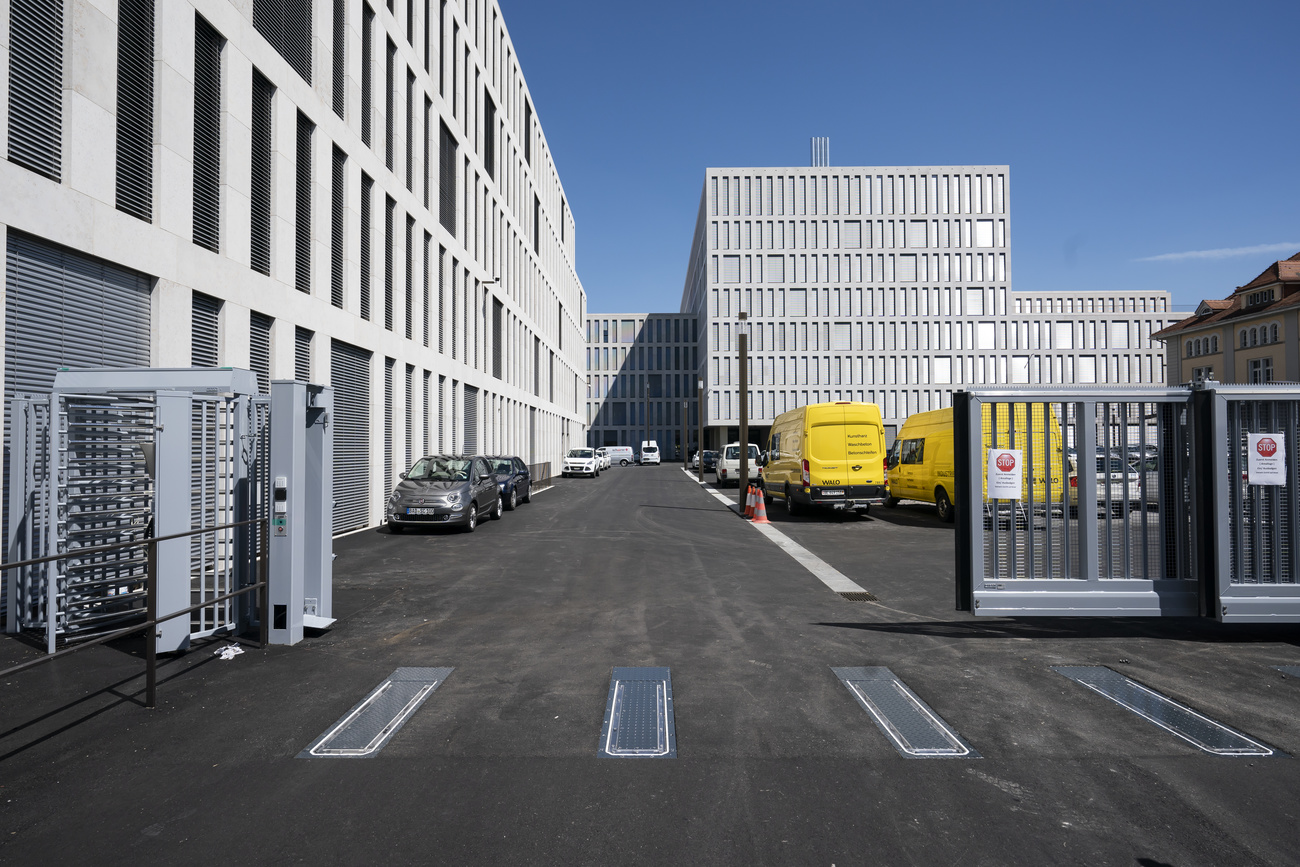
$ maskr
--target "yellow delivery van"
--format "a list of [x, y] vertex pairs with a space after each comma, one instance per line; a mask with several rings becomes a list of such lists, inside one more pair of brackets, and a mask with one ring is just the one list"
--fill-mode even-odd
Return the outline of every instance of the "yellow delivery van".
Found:
[[884, 435], [880, 410], [876, 404], [846, 401], [806, 405], [779, 415], [771, 425], [762, 477], [764, 494], [770, 498], [783, 501], [791, 514], [799, 514], [805, 507], [814, 506], [867, 511], [872, 504], [883, 503], [885, 494]]
[[[903, 424], [888, 457], [888, 492], [885, 505], [892, 507], [901, 499], [917, 500], [936, 504], [941, 520], [952, 522], [957, 501], [954, 476], [953, 409], [947, 408], [911, 415]], [[1049, 466], [1052, 500], [1060, 502], [1067, 484], [1059, 419], [1042, 404], [1032, 404], [1032, 414], [1027, 404], [1015, 404], [1013, 412], [999, 405], [996, 426], [998, 447], [1015, 447], [1026, 451], [1026, 460], [1022, 461], [1022, 483], [1026, 504], [1032, 486], [1034, 503], [1047, 503]], [[986, 403], [983, 407], [983, 452], [993, 447], [992, 406]], [[987, 462], [980, 460], [984, 494], [987, 500]]]

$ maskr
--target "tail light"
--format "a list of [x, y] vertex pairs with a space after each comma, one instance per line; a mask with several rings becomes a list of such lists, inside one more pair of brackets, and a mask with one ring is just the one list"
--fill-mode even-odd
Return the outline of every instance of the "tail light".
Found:
[[804, 486], [810, 486], [810, 473], [809, 462], [806, 460], [802, 460], [802, 482]]

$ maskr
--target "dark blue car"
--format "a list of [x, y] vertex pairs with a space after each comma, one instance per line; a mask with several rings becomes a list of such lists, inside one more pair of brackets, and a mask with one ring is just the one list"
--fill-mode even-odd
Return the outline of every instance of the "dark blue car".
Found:
[[488, 456], [486, 459], [496, 477], [504, 510], [513, 510], [520, 503], [529, 503], [531, 495], [531, 476], [526, 464], [518, 456]]

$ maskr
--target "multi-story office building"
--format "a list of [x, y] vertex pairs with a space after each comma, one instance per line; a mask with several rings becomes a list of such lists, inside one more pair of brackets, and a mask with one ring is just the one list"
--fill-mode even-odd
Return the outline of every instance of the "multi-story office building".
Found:
[[1103, 292], [1087, 295], [1011, 290], [1010, 174], [1007, 166], [835, 167], [822, 165], [809, 168], [713, 168], [706, 173], [680, 309], [701, 322], [700, 377], [706, 381], [706, 446], [733, 439], [738, 431], [737, 335], [743, 327], [749, 336], [749, 417], [757, 440], [776, 415], [801, 404], [835, 400], [862, 400], [879, 404], [890, 428], [896, 428], [910, 413], [947, 406], [954, 390], [988, 384], [1164, 383], [1164, 350], [1150, 335], [1184, 315], [1171, 312], [1168, 293]]
[[[693, 450], [698, 442], [698, 416], [699, 322], [693, 314], [590, 314], [587, 320], [588, 383], [587, 404], [588, 444], [593, 446], [626, 445], [638, 450], [643, 439], [657, 440], [665, 460], [683, 454], [683, 446]], [[683, 424], [687, 429], [683, 440]]]
[[1289, 259], [1275, 262], [1253, 280], [1240, 287], [1227, 299], [1209, 299], [1202, 301], [1195, 313], [1171, 325], [1155, 336], [1167, 346], [1170, 385], [1212, 379], [1224, 383], [1259, 384], [1279, 381], [1300, 382], [1300, 253]]
[[4, 5], [0, 61], [8, 109], [0, 117], [0, 243], [4, 248], [4, 395], [47, 391], [57, 366], [248, 366], [262, 381], [293, 378], [332, 385], [336, 390], [334, 478], [336, 532], [376, 524], [394, 477], [417, 455], [433, 451], [518, 453], [530, 462], [557, 461], [571, 441], [581, 442], [585, 295], [574, 268], [575, 223], [496, 0], [119, 0], [12, 0]]

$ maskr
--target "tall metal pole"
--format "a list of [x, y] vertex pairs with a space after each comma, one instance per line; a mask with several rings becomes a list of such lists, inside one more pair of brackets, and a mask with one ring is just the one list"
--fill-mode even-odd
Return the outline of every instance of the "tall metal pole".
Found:
[[749, 476], [748, 441], [748, 413], [747, 396], [748, 386], [747, 353], [747, 313], [742, 311], [739, 315], [740, 324], [738, 328], [739, 364], [739, 434], [740, 456], [738, 483], [738, 503], [743, 513]]
[[689, 470], [689, 447], [688, 426], [689, 422], [688, 415], [688, 408], [689, 404], [688, 400], [681, 401], [682, 412], [682, 456], [684, 469]]
[[157, 542], [152, 540], [154, 524], [150, 522], [148, 533], [150, 540], [147, 546], [146, 575], [146, 619], [150, 624], [145, 635], [146, 673], [146, 691], [145, 708], [156, 708], [157, 638], [158, 634], [157, 613], [157, 594], [158, 590], [157, 569]]
[[698, 480], [702, 485], [704, 478], [704, 464], [703, 453], [705, 445], [704, 440], [704, 379], [697, 379], [697, 407], [698, 439], [697, 447], [699, 455], [698, 472]]
[[647, 373], [645, 387], [644, 409], [645, 417], [645, 435], [642, 443], [644, 443], [650, 440], [649, 432], [650, 418], [650, 414], [648, 408], [648, 404], [650, 393], [650, 386], [649, 375]]

